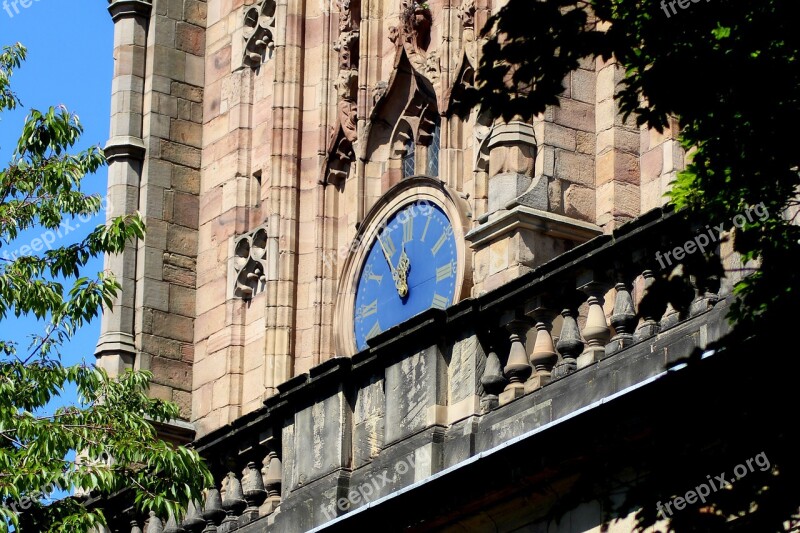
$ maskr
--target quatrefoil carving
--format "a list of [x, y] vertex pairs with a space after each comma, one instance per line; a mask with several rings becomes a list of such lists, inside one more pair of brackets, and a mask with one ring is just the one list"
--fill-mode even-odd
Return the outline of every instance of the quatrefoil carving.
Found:
[[267, 260], [267, 231], [265, 227], [260, 227], [253, 231], [235, 239], [233, 267], [235, 277], [234, 296], [247, 300], [251, 299], [257, 294], [263, 291], [266, 284]]
[[276, 17], [276, 0], [262, 0], [246, 10], [244, 17], [244, 33], [245, 47], [243, 61], [245, 65], [255, 68], [273, 57], [274, 49], [274, 40]]

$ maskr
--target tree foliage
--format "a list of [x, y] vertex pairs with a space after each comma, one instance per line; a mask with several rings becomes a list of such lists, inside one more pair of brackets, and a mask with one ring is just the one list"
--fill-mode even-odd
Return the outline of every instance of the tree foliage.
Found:
[[[788, 330], [796, 307], [800, 270], [796, 266], [800, 229], [797, 224], [800, 157], [794, 133], [800, 114], [800, 33], [796, 29], [797, 0], [678, 0], [509, 0], [489, 21], [481, 36], [486, 40], [475, 83], [464, 99], [464, 109], [479, 105], [488, 115], [506, 118], [536, 116], [558, 101], [565, 77], [584, 61], [615, 60], [624, 74], [615, 94], [620, 111], [641, 125], [661, 131], [677, 117], [680, 142], [691, 158], [686, 170], [680, 173], [669, 194], [671, 202], [687, 216], [706, 225], [731, 227], [732, 220], [751, 206], [762, 204], [770, 216], [744, 224], [733, 231], [733, 245], [747, 266], [759, 265], [734, 287], [738, 297], [732, 307], [733, 332], [721, 344], [734, 347], [745, 339]], [[763, 513], [763, 509], [786, 509], [775, 504], [776, 491], [758, 491], [754, 499], [743, 498], [742, 508], [728, 507], [719, 516], [749, 513], [747, 506], [759, 501], [763, 531], [776, 530], [785, 516]], [[711, 257], [698, 261], [698, 253], [683, 266], [702, 283], [723, 271], [720, 259]], [[673, 297], [681, 291], [669, 286], [666, 273], [659, 281], [662, 294]], [[652, 516], [642, 524], [652, 523]]]
[[[105, 253], [120, 253], [126, 244], [144, 235], [144, 224], [137, 213], [102, 223], [80, 241], [56, 246], [31, 255], [0, 254], [0, 323], [4, 332], [12, 330], [14, 318], [32, 314], [43, 326], [43, 332], [33, 336], [29, 346], [21, 346], [10, 340], [0, 338], [0, 532], [11, 526], [24, 531], [83, 531], [105, 519], [101, 510], [84, 506], [78, 497], [44, 502], [49, 492], [56, 489], [100, 496], [131, 488], [137, 504], [142, 510], [179, 514], [190, 499], [198, 499], [205, 484], [212, 482], [207, 468], [195, 451], [160, 440], [152, 424], [177, 419], [178, 406], [147, 397], [151, 376], [148, 372], [129, 372], [114, 380], [95, 366], [64, 366], [58, 349], [115, 298], [120, 288], [112, 273], [100, 273], [93, 279], [82, 274], [89, 260]], [[101, 207], [101, 198], [81, 192], [82, 180], [106, 164], [99, 147], [74, 152], [83, 129], [77, 116], [60, 107], [45, 111], [30, 110], [10, 162], [0, 172], [0, 252], [7, 250], [24, 231], [36, 228], [57, 233], [63, 222], [98, 213]], [[0, 111], [15, 109], [21, 103], [10, 87], [10, 77], [26, 57], [26, 49], [19, 44], [3, 48], [0, 58]], [[68, 386], [77, 389], [79, 402], [49, 411]]]

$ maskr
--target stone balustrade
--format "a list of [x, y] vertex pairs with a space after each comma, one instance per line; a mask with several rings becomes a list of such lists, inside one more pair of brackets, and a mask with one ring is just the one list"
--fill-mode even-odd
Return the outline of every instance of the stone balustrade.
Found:
[[[282, 384], [264, 407], [200, 439], [194, 445], [209, 462], [218, 484], [180, 521], [170, 518], [164, 523], [151, 516], [143, 532], [307, 531], [427, 479], [437, 473], [652, 377], [674, 362], [727, 332], [726, 314], [732, 281], [727, 279], [718, 294], [697, 290], [688, 315], [681, 318], [672, 307], [639, 309], [643, 297], [652, 286], [659, 267], [652, 264], [656, 251], [669, 249], [669, 235], [691, 237], [693, 228], [678, 215], [657, 210], [607, 235], [597, 237], [495, 291], [459, 303], [446, 310], [430, 310], [370, 340], [370, 348], [350, 358], [334, 358]], [[140, 520], [127, 529], [132, 533], [145, 524]]]

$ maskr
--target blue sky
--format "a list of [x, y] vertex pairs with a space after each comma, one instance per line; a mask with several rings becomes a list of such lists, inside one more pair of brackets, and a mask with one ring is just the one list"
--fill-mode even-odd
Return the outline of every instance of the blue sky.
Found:
[[[61, 103], [79, 116], [85, 131], [78, 148], [83, 149], [93, 145], [104, 145], [108, 137], [109, 127], [111, 80], [113, 71], [113, 24], [107, 10], [107, 0], [31, 0], [27, 9], [17, 2], [18, 13], [14, 10], [11, 0], [6, 0], [8, 7], [0, 0], [0, 47], [20, 42], [28, 48], [28, 58], [12, 77], [12, 88], [22, 100], [23, 108], [0, 114], [0, 166], [4, 167], [9, 160], [19, 135], [25, 117], [31, 108], [43, 110]], [[94, 362], [93, 352], [99, 333], [99, 318], [82, 329], [63, 351], [65, 363]], [[0, 323], [0, 337], [20, 342], [20, 349], [29, 342], [28, 335], [42, 332], [43, 326], [32, 317], [18, 319], [11, 315]], [[65, 245], [83, 238], [90, 229], [106, 219], [103, 213], [58, 240], [53, 245]], [[98, 174], [85, 178], [83, 191], [104, 194], [107, 176], [105, 167]], [[18, 250], [42, 235], [41, 231], [33, 230], [25, 233], [7, 247], [0, 248], [0, 252]], [[91, 262], [84, 274], [92, 277], [103, 268], [101, 258]], [[71, 401], [69, 392], [64, 400]]]

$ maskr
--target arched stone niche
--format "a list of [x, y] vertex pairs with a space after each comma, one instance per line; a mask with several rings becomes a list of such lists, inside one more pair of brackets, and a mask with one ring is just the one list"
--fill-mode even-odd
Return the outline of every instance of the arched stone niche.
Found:
[[[365, 173], [368, 180], [380, 180], [379, 191], [381, 195], [402, 179], [417, 175], [435, 176], [431, 174], [438, 174], [439, 136], [441, 121], [439, 114], [435, 89], [430, 79], [413, 67], [404, 48], [399, 48], [396, 65], [384, 92], [378, 94], [368, 127], [365, 155]], [[407, 163], [412, 146], [414, 155], [413, 174], [408, 167], [404, 173], [404, 159]]]

